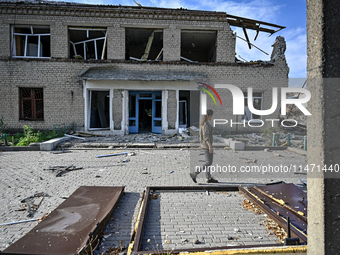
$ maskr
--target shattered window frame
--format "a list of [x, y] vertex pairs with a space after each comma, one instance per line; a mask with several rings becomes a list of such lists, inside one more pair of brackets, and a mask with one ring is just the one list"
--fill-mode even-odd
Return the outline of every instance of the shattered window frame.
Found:
[[132, 60], [145, 62], [148, 61], [163, 61], [164, 39], [164, 29], [162, 28], [130, 27], [126, 27], [125, 32], [125, 60]]
[[[72, 59], [85, 59], [103, 60], [107, 59], [107, 28], [105, 27], [92, 28], [80, 27], [69, 27], [68, 30], [70, 42], [69, 49], [69, 57]], [[86, 38], [90, 38], [90, 39], [83, 40], [75, 42], [72, 41], [71, 35], [72, 31], [84, 31]], [[106, 34], [104, 36], [91, 38], [91, 32], [97, 32], [102, 31]], [[87, 53], [90, 46], [88, 45], [93, 42], [93, 47], [94, 51], [95, 52], [89, 53], [94, 55], [94, 58], [88, 58], [89, 54]], [[103, 46], [100, 50], [100, 46], [98, 46], [103, 39]], [[77, 51], [77, 48], [78, 44], [82, 49], [83, 50]], [[71, 53], [73, 52], [74, 54]]]
[[[248, 105], [248, 96], [247, 92], [243, 92], [244, 96], [244, 116], [243, 114], [240, 121], [247, 122], [250, 120], [255, 120], [253, 121], [260, 120], [258, 121], [262, 120], [262, 117], [263, 116], [254, 114], [249, 110]], [[252, 95], [253, 100], [253, 104], [254, 108], [258, 110], [262, 110], [263, 108], [263, 92], [253, 92]], [[255, 101], [259, 99], [260, 101], [260, 109], [257, 109], [256, 107], [256, 103]], [[258, 95], [261, 94], [261, 96], [255, 96]]]
[[183, 29], [181, 29], [180, 45], [180, 57], [181, 61], [186, 61], [192, 63], [216, 63], [217, 44], [218, 36], [217, 30]]
[[31, 88], [21, 87], [23, 88], [19, 88], [19, 120], [38, 121], [44, 121], [44, 107], [43, 88]]
[[[50, 25], [11, 25], [11, 37], [12, 41], [11, 46], [11, 57], [22, 58], [51, 58], [51, 52], [50, 29]], [[37, 51], [36, 56], [32, 55], [29, 55], [31, 50], [30, 49], [30, 45], [37, 45]], [[43, 32], [38, 33], [34, 32], [37, 30], [48, 30], [48, 33], [41, 33]], [[24, 30], [25, 29], [30, 32], [16, 32], [15, 29], [20, 29]], [[46, 53], [44, 51], [43, 53], [44, 45], [48, 52], [47, 56], [42, 56]], [[37, 39], [37, 43], [30, 43], [28, 40]], [[24, 40], [18, 41], [19, 37], [24, 37]], [[49, 37], [44, 40], [42, 40], [42, 37]], [[19, 50], [19, 55], [17, 54]]]

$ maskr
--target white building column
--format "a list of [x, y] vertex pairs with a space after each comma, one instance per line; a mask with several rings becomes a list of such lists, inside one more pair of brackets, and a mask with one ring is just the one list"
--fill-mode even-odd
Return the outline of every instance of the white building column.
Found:
[[127, 90], [123, 90], [122, 93], [122, 116], [121, 127], [121, 131], [125, 136], [125, 134], [129, 134], [129, 91]]
[[162, 90], [162, 133], [167, 134], [168, 132], [168, 127], [167, 112], [167, 108], [168, 94], [168, 90]]

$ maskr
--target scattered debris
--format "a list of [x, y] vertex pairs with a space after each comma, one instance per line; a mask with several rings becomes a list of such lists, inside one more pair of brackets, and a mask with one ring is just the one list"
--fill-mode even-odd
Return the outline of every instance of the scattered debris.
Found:
[[150, 199], [157, 199], [161, 196], [160, 195], [155, 193], [151, 193], [150, 195]]
[[85, 138], [72, 135], [64, 134], [64, 136], [71, 137], [71, 138], [75, 138], [85, 140]]
[[238, 237], [229, 237], [228, 235], [227, 240], [238, 240]]
[[188, 130], [190, 134], [190, 135], [197, 136], [199, 135], [199, 129], [197, 127], [193, 126], [192, 126], [188, 128]]
[[89, 133], [85, 132], [81, 132], [79, 131], [77, 132], [78, 136], [85, 137], [98, 137], [96, 136], [102, 137], [102, 135], [98, 134]]
[[197, 239], [193, 239], [193, 244], [200, 244], [201, 242]]
[[114, 152], [101, 155], [96, 155], [96, 158], [108, 157], [113, 156], [128, 154], [128, 152], [126, 151], [117, 151], [119, 152]]
[[285, 230], [279, 226], [276, 222], [271, 219], [267, 217], [265, 221], [266, 227], [266, 228], [269, 232], [269, 236], [270, 234], [274, 234], [277, 238], [279, 238], [282, 243], [284, 242], [285, 238], [287, 238], [287, 234]]
[[241, 159], [243, 162], [248, 163], [255, 163], [258, 161], [255, 159], [250, 159], [242, 158], [238, 158]]
[[244, 200], [243, 201], [242, 206], [247, 210], [253, 211], [256, 215], [262, 214], [264, 212], [260, 209], [253, 203], [250, 200], [246, 199]]
[[32, 219], [19, 221], [15, 222], [4, 223], [0, 224], [0, 226], [12, 225], [17, 224], [29, 222], [33, 221], [37, 221], [41, 219], [39, 218], [35, 218], [37, 219]]
[[307, 180], [304, 180], [300, 179], [301, 182], [306, 186], [307, 186]]
[[[28, 215], [27, 216], [31, 218], [38, 209], [40, 206], [45, 197], [45, 196], [49, 196], [47, 193], [41, 192], [40, 193], [36, 193], [36, 194], [26, 198], [22, 200], [21, 201], [23, 209], [16, 210], [19, 211], [26, 210], [28, 211]], [[34, 199], [39, 197], [43, 197], [42, 198], [39, 203], [40, 204], [34, 204]]]
[[43, 169], [46, 170], [51, 170], [53, 172], [57, 172], [56, 177], [60, 177], [65, 174], [72, 171], [79, 170], [83, 169], [83, 167], [77, 167], [73, 165], [69, 165], [71, 166], [54, 166], [47, 169]]
[[106, 254], [113, 255], [118, 255], [124, 251], [125, 249], [124, 245], [123, 247], [123, 242], [121, 239], [119, 242], [119, 246], [117, 247], [109, 247]]
[[12, 222], [4, 223], [0, 224], [0, 226], [12, 225], [17, 224], [29, 222], [34, 221], [38, 221], [40, 222], [49, 215], [49, 213], [45, 213], [47, 214], [44, 214], [41, 218], [31, 219], [14, 222]]

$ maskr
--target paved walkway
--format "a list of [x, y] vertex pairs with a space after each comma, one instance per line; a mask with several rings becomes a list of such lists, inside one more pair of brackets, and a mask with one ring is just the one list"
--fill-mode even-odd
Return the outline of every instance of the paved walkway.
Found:
[[[68, 153], [56, 154], [49, 152], [0, 152], [0, 168], [1, 174], [0, 187], [1, 191], [0, 200], [0, 223], [12, 222], [29, 219], [26, 212], [16, 210], [21, 208], [20, 200], [40, 192], [46, 192], [50, 196], [45, 198], [38, 210], [32, 218], [39, 218], [53, 210], [69, 196], [80, 186], [125, 186], [125, 193], [107, 226], [105, 230], [103, 241], [98, 248], [97, 253], [99, 254], [110, 247], [115, 247], [119, 245], [119, 240], [126, 248], [129, 243], [141, 200], [142, 194], [146, 186], [191, 186], [195, 185], [189, 177], [190, 159], [192, 151], [185, 149], [162, 150], [158, 149], [154, 150], [141, 149], [129, 150], [135, 152], [135, 156], [120, 156], [96, 158], [96, 155], [108, 153], [114, 151], [114, 150], [73, 150]], [[245, 151], [235, 153], [229, 150], [215, 150], [216, 158], [223, 158], [233, 165], [254, 165], [267, 162], [289, 165], [291, 164], [300, 165], [306, 164], [306, 157], [286, 151], [272, 152], [256, 151], [258, 152]], [[280, 181], [299, 183], [299, 179], [304, 176], [294, 174], [253, 176], [246, 179], [244, 175], [222, 173], [214, 175], [221, 183], [213, 185], [249, 185]], [[3, 250], [33, 228], [36, 222], [25, 223], [0, 227], [0, 250]], [[67, 173], [61, 177], [57, 177], [50, 170], [43, 170], [53, 166], [60, 166], [62, 165], [73, 165], [84, 169]], [[204, 239], [206, 244], [217, 242], [221, 245], [227, 245], [227, 239], [221, 236], [229, 234], [222, 231], [216, 234], [216, 239], [210, 241], [209, 237], [214, 230], [219, 231], [217, 224], [215, 229], [209, 228], [212, 232], [206, 231], [205, 235], [197, 236]], [[212, 209], [225, 200], [224, 195], [212, 194]], [[192, 199], [195, 204], [208, 203], [200, 201], [200, 195], [187, 194], [187, 199]], [[198, 180], [198, 185], [206, 185], [203, 173]], [[242, 209], [249, 222], [255, 215], [247, 213]], [[245, 159], [257, 159], [256, 163], [252, 162], [246, 164]], [[254, 240], [254, 238], [239, 241], [245, 244]], [[198, 222], [193, 223], [193, 232], [197, 227]], [[181, 204], [177, 205], [175, 211], [180, 210]], [[163, 230], [162, 234], [167, 234], [167, 229]], [[187, 205], [186, 209], [190, 210], [191, 206]], [[166, 200], [164, 193], [161, 198]], [[188, 231], [184, 228], [179, 231]], [[122, 163], [127, 158], [128, 162]], [[192, 241], [189, 236], [190, 246]], [[279, 153], [279, 157], [273, 155]]]

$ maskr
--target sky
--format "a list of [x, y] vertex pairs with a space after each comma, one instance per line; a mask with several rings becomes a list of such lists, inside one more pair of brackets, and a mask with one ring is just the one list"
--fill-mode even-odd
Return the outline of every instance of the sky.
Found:
[[[236, 51], [237, 55], [248, 61], [255, 60], [270, 60], [272, 49], [272, 45], [278, 35], [285, 37], [287, 47], [285, 55], [290, 69], [289, 78], [306, 78], [307, 53], [306, 52], [307, 45], [306, 30], [306, 0], [204, 0], [200, 1], [186, 0], [175, 0], [171, 1], [165, 0], [135, 0], [143, 6], [169, 8], [184, 8], [193, 10], [222, 11], [229, 14], [262, 21], [287, 27], [269, 37], [269, 34], [261, 32], [256, 41], [252, 41], [255, 37], [255, 31], [248, 30], [249, 37], [252, 43], [270, 55], [266, 55], [253, 47], [250, 51], [247, 43], [239, 39], [236, 42]], [[134, 0], [65, 0], [76, 2], [90, 4], [101, 4], [135, 6]], [[241, 28], [231, 27], [240, 37], [245, 38]], [[296, 79], [297, 86], [305, 79]]]

